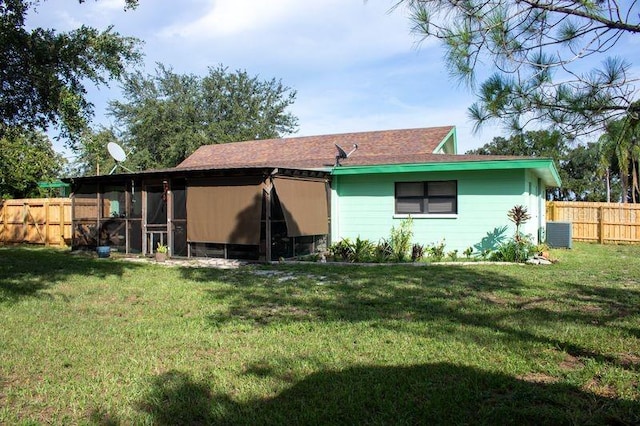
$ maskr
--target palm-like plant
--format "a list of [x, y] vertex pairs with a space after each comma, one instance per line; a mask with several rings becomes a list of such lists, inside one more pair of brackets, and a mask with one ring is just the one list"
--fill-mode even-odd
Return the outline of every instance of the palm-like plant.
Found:
[[609, 123], [606, 128], [606, 132], [598, 139], [601, 146], [601, 155], [603, 165], [609, 170], [613, 159], [617, 161], [620, 173], [620, 179], [622, 188], [622, 202], [627, 203], [629, 191], [633, 203], [639, 202], [640, 188], [639, 167], [638, 162], [640, 158], [640, 146], [637, 145], [640, 138], [640, 128], [637, 121], [630, 118], [620, 120]]
[[508, 211], [507, 215], [510, 220], [516, 225], [516, 231], [514, 239], [517, 241], [520, 241], [521, 237], [520, 227], [528, 221], [532, 217], [528, 213], [526, 207], [521, 205], [517, 205]]

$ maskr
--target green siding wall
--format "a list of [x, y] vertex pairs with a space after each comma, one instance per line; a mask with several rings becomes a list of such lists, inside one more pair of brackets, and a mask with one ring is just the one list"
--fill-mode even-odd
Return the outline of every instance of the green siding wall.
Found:
[[[461, 251], [470, 246], [478, 247], [491, 245], [491, 238], [501, 234], [495, 231], [508, 227], [501, 235], [508, 238], [513, 235], [515, 228], [507, 217], [507, 211], [517, 204], [528, 206], [537, 204], [535, 190], [538, 185], [538, 178], [533, 174], [521, 169], [514, 170], [415, 173], [366, 175], [343, 175], [334, 177], [332, 196], [332, 242], [346, 237], [351, 238], [361, 237], [377, 241], [381, 238], [387, 238], [392, 226], [399, 224], [402, 218], [394, 218], [394, 182], [403, 181], [458, 180], [458, 215], [454, 218], [413, 218], [414, 242], [425, 244], [436, 243], [444, 239], [447, 250], [457, 249]], [[525, 231], [537, 237], [538, 223], [532, 223]], [[529, 182], [532, 182], [532, 195], [528, 193]]]

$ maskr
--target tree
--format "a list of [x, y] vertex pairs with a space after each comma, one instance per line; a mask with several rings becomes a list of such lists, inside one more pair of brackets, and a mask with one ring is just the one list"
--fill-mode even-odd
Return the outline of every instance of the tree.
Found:
[[207, 76], [179, 75], [159, 63], [155, 75], [144, 75], [138, 71], [125, 77], [123, 92], [127, 101], [110, 101], [110, 114], [115, 118], [119, 128], [121, 141], [132, 150], [130, 165], [141, 169], [176, 166], [200, 146], [206, 144], [258, 139], [276, 138], [295, 132], [298, 119], [286, 110], [295, 100], [296, 92], [275, 79], [265, 80], [249, 76], [246, 71], [229, 72], [227, 68], [221, 66], [209, 68]]
[[[96, 130], [89, 128], [85, 129], [78, 139], [75, 152], [77, 153], [75, 160], [68, 171], [70, 175], [77, 176], [84, 176], [104, 174], [108, 173], [116, 164], [115, 160], [111, 157], [107, 150], [107, 145], [111, 142], [117, 143], [128, 151], [130, 150], [122, 141], [118, 139], [112, 128], [100, 127]], [[131, 160], [127, 159], [124, 164], [129, 164]]]
[[611, 189], [611, 184], [619, 181], [618, 169], [610, 168], [608, 172], [600, 166], [602, 155], [599, 143], [595, 142], [590, 142], [584, 145], [579, 145], [569, 150], [566, 157], [561, 163], [561, 173], [563, 181], [562, 191], [558, 191], [554, 198], [562, 200], [569, 200], [599, 202], [609, 201], [610, 197], [620, 197], [620, 192], [618, 188]]
[[[58, 32], [53, 29], [37, 28], [29, 30], [24, 27], [28, 12], [38, 6], [40, 0], [5, 0], [0, 3], [0, 78], [2, 84], [0, 90], [0, 131], [14, 128], [46, 130], [50, 124], [59, 124], [63, 136], [74, 137], [84, 129], [93, 112], [93, 106], [86, 98], [86, 81], [98, 85], [107, 84], [110, 79], [121, 77], [129, 64], [139, 61], [141, 56], [137, 49], [139, 41], [133, 38], [121, 36], [110, 27], [102, 31], [86, 26], [67, 32]], [[137, 0], [126, 0], [127, 9], [137, 6]]]
[[42, 133], [29, 131], [25, 132], [21, 131], [9, 130], [0, 138], [0, 198], [18, 198], [37, 197], [42, 195], [38, 187], [38, 182], [56, 178], [64, 163], [64, 159], [60, 155], [55, 153], [48, 137]]
[[[577, 136], [600, 130], [612, 119], [628, 116], [638, 120], [640, 104], [634, 83], [639, 80], [630, 73], [631, 64], [621, 58], [604, 56], [627, 36], [640, 34], [639, 3], [614, 0], [463, 0], [399, 0], [408, 5], [416, 33], [424, 37], [431, 36], [441, 40], [445, 47], [445, 61], [451, 75], [466, 83], [477, 92], [478, 101], [469, 108], [469, 114], [478, 127], [487, 122], [496, 120], [518, 132], [534, 121], [549, 124], [569, 135]], [[485, 60], [492, 61], [496, 71], [477, 86], [478, 75]], [[602, 59], [601, 66], [585, 71], [587, 58]]]
[[622, 202], [627, 202], [630, 198], [633, 203], [640, 202], [640, 146], [638, 143], [640, 139], [640, 127], [637, 121], [624, 118], [607, 124], [605, 132], [599, 139], [601, 151], [601, 160], [608, 173], [612, 167], [617, 166], [619, 173], [621, 186]]

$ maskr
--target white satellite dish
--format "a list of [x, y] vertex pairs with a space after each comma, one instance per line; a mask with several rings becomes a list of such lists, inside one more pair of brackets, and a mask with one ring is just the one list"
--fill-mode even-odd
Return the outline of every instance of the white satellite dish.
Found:
[[126, 160], [126, 154], [122, 147], [118, 144], [114, 142], [109, 142], [107, 145], [107, 149], [109, 153], [116, 162], [122, 162]]
[[114, 142], [109, 142], [107, 145], [107, 149], [112, 158], [116, 161], [116, 164], [109, 173], [109, 175], [113, 174], [117, 167], [119, 166], [131, 173], [133, 173], [131, 170], [120, 164], [121, 162], [125, 161], [127, 156], [123, 148], [118, 144]]

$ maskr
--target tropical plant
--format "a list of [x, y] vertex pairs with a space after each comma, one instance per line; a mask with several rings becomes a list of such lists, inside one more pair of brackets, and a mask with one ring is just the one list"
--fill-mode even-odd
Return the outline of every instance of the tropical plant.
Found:
[[470, 258], [474, 251], [474, 249], [473, 247], [469, 247], [463, 251], [464, 256], [468, 259]]
[[403, 219], [397, 227], [393, 226], [390, 232], [390, 237], [389, 242], [391, 246], [392, 256], [393, 260], [399, 262], [403, 262], [407, 261], [410, 255], [411, 245], [413, 234], [412, 225], [413, 227], [413, 221], [411, 217]]
[[445, 243], [444, 239], [439, 242], [440, 243], [435, 243], [431, 244], [428, 248], [429, 256], [433, 258], [436, 261], [441, 261], [445, 256]]
[[411, 261], [415, 262], [421, 260], [425, 255], [425, 246], [419, 243], [414, 243], [412, 247]]
[[640, 202], [640, 127], [637, 120], [626, 119], [614, 121], [607, 124], [605, 133], [599, 138], [599, 142], [601, 149], [601, 162], [608, 173], [612, 168], [615, 160], [619, 173], [621, 188], [621, 202], [626, 203], [630, 198], [633, 203]]
[[374, 261], [380, 263], [387, 262], [391, 259], [393, 252], [391, 245], [388, 240], [383, 238], [379, 241], [375, 247], [374, 252]]
[[492, 260], [509, 262], [524, 262], [537, 252], [537, 247], [528, 236], [521, 236], [517, 239], [513, 238], [501, 244], [496, 251], [492, 252], [491, 257]]
[[451, 260], [455, 262], [457, 260], [458, 256], [458, 250], [456, 249], [453, 250], [447, 253], [447, 255]]
[[521, 237], [521, 232], [520, 230], [522, 225], [526, 223], [531, 217], [528, 213], [526, 207], [521, 205], [517, 205], [508, 211], [507, 215], [509, 219], [516, 225], [516, 230], [514, 238], [515, 240], [519, 240]]
[[329, 247], [329, 251], [334, 257], [339, 259], [343, 261], [350, 261], [353, 257], [354, 249], [354, 245], [352, 241], [348, 238], [344, 238], [339, 241], [333, 244]]
[[367, 262], [371, 261], [374, 257], [374, 253], [375, 247], [371, 241], [366, 239], [361, 239], [359, 235], [355, 241], [352, 245], [352, 252], [351, 257], [349, 260], [353, 262]]

